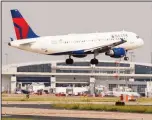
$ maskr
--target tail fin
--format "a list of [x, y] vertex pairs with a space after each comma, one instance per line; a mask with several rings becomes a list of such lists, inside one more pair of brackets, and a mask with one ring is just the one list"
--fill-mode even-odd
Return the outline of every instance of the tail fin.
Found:
[[17, 40], [24, 39], [33, 38], [38, 37], [40, 37], [36, 35], [28, 24], [17, 9], [13, 9], [12, 11], [11, 9], [11, 13], [13, 22], [16, 35]]

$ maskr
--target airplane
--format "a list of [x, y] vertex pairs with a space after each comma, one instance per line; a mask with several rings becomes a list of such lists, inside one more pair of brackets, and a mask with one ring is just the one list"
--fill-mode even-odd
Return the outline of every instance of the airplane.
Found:
[[127, 56], [127, 54], [128, 50], [132, 50], [142, 46], [144, 45], [144, 41], [136, 34], [132, 32], [124, 31], [110, 32], [98, 33], [78, 34], [57, 35], [55, 36], [47, 36], [41, 37], [34, 33], [34, 32], [18, 10], [16, 9], [11, 9], [11, 14], [13, 22], [16, 35], [16, 39], [15, 41], [12, 37], [10, 43], [9, 41], [8, 45], [22, 50], [38, 53], [48, 55], [68, 55], [69, 57], [66, 61], [65, 60], [66, 64], [73, 64], [74, 62], [72, 58], [70, 57], [76, 57], [81, 58], [85, 57], [89, 54], [93, 54], [94, 58], [90, 60], [90, 64], [98, 65], [98, 59], [95, 57], [101, 53], [106, 53], [104, 54], [113, 58], [124, 58], [125, 61], [130, 60]]

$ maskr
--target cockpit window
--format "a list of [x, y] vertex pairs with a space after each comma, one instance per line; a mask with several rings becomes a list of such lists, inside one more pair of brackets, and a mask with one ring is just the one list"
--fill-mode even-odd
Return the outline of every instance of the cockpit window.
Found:
[[136, 36], [137, 40], [139, 37], [140, 36]]

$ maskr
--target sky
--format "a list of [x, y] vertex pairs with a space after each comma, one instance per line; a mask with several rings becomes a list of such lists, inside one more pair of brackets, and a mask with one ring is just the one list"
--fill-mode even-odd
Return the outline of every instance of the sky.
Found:
[[[2, 43], [1, 41], [2, 47], [2, 65], [8, 64], [32, 62], [43, 61], [47, 61], [64, 60], [69, 57], [64, 55], [60, 56], [56, 56], [44, 55], [29, 52], [14, 48], [8, 46], [8, 42], [10, 41], [10, 37], [16, 38], [11, 16], [10, 11], [12, 9], [18, 9], [22, 15], [29, 24], [35, 33], [41, 36], [45, 36], [62, 35], [72, 33], [83, 33], [106, 32], [121, 31], [123, 30], [133, 32], [139, 35], [144, 41], [144, 46], [130, 52], [134, 53], [133, 62], [149, 63], [151, 62], [152, 42], [152, 2], [92, 2], [75, 2], [77, 3], [71, 2], [3, 2], [2, 5]], [[100, 54], [97, 58], [102, 61], [103, 60], [116, 60], [113, 58], [108, 57], [110, 56], [105, 56], [104, 54]], [[93, 58], [93, 55], [90, 55], [84, 58], [74, 58], [74, 60], [89, 60]], [[130, 56], [129, 52], [127, 56], [131, 57]]]

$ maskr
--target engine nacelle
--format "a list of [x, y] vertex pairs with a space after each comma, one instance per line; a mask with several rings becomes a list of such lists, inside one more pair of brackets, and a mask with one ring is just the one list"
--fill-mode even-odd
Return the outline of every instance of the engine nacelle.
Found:
[[114, 49], [107, 51], [109, 52], [107, 52], [104, 54], [114, 58], [120, 58], [125, 56], [126, 54], [126, 50], [123, 48], [112, 48]]

